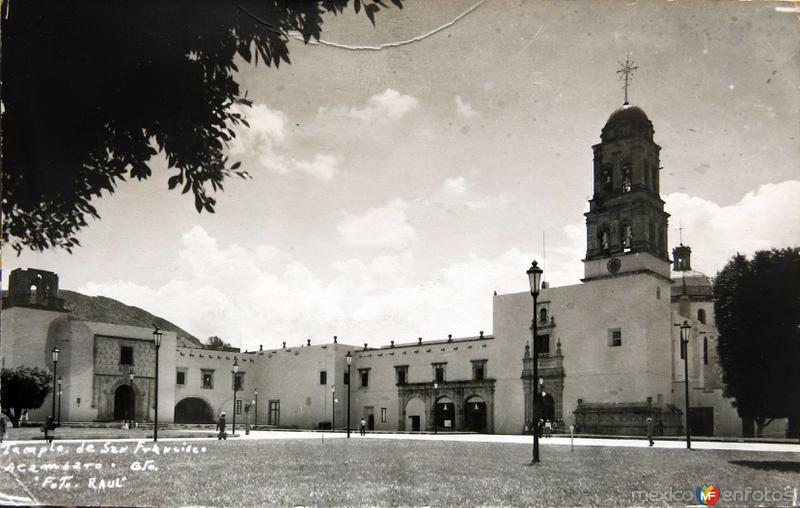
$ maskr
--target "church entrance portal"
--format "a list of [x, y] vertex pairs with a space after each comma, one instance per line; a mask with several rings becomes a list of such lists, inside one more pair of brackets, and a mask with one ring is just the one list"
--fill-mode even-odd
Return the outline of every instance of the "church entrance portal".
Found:
[[213, 423], [215, 419], [211, 407], [203, 400], [199, 398], [184, 398], [175, 406], [174, 417], [174, 423]]
[[123, 384], [116, 389], [114, 397], [114, 420], [125, 420], [135, 416], [130, 413], [135, 410], [134, 405], [134, 393], [132, 388], [128, 384]]
[[472, 397], [466, 401], [464, 410], [465, 420], [465, 430], [481, 433], [485, 433], [487, 430], [487, 411], [485, 402], [480, 397]]

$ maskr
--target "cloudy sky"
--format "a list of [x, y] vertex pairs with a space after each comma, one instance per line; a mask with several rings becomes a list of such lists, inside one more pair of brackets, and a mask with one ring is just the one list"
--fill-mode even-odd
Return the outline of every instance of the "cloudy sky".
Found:
[[[228, 183], [214, 215], [195, 213], [192, 198], [167, 190], [165, 164], [150, 182], [124, 184], [97, 203], [102, 218], [79, 235], [82, 247], [70, 255], [63, 252], [4, 254], [4, 273], [21, 266], [58, 271], [62, 288], [111, 297], [164, 316], [202, 339], [214, 334], [246, 349], [331, 340], [357, 344], [469, 335], [492, 330], [492, 294], [527, 290], [525, 271], [533, 258], [545, 262], [545, 279], [555, 286], [579, 283], [585, 246], [584, 214], [591, 194], [592, 151], [607, 117], [624, 102], [616, 70], [628, 52], [639, 67], [631, 89], [631, 102], [643, 108], [653, 122], [662, 157], [661, 189], [670, 217], [670, 246], [678, 244], [677, 225], [682, 222], [684, 242], [692, 246], [694, 268], [712, 275], [735, 253], [799, 244], [800, 232], [800, 50], [796, 47], [800, 16], [788, 2], [747, 2], [579, 1], [566, 3], [492, 0], [407, 1], [406, 8], [380, 12], [373, 28], [365, 16], [351, 13], [326, 20], [322, 38], [340, 46], [290, 44], [292, 64], [276, 69], [240, 64], [241, 79], [255, 105], [246, 112], [252, 128], [241, 131], [229, 151], [255, 179]], [[380, 50], [348, 49], [348, 47], [390, 45]], [[395, 45], [436, 31], [412, 43]]]

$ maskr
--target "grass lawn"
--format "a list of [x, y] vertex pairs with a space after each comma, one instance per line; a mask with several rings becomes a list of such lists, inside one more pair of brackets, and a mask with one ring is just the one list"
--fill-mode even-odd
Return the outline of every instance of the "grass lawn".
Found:
[[[698, 504], [688, 497], [703, 483], [713, 482], [723, 493], [749, 488], [776, 493], [788, 492], [790, 497], [758, 502], [758, 498], [724, 503], [719, 505], [790, 505], [800, 484], [800, 458], [797, 454], [634, 448], [576, 447], [574, 453], [566, 446], [542, 446], [542, 463], [530, 467], [530, 446], [513, 444], [464, 443], [369, 439], [323, 439], [317, 440], [185, 441], [193, 446], [206, 447], [205, 453], [157, 454], [128, 451], [121, 454], [77, 453], [78, 444], [63, 444], [63, 453], [47, 452], [40, 457], [20, 456], [0, 447], [0, 493], [22, 496], [26, 488], [39, 503], [54, 504], [172, 506], [176, 505], [249, 506], [272, 505], [367, 505], [371, 506], [426, 505], [547, 505], [656, 506]], [[75, 462], [103, 464], [100, 470], [60, 473], [8, 472], [10, 463], [32, 464]], [[69, 490], [42, 486], [46, 475], [73, 475]], [[89, 487], [89, 478], [110, 480], [125, 477], [121, 487], [100, 490]], [[130, 471], [132, 462], [153, 459], [158, 471]], [[650, 497], [633, 497], [636, 490], [646, 491]], [[180, 442], [164, 442], [160, 445], [180, 445]], [[136, 444], [111, 442], [115, 446]], [[674, 492], [671, 499], [660, 494]]]

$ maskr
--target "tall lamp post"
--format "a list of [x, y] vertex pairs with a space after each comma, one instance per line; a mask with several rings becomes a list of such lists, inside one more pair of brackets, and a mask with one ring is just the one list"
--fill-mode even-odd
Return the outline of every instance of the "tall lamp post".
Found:
[[689, 415], [689, 397], [688, 374], [688, 345], [691, 327], [686, 319], [680, 326], [680, 337], [684, 360], [684, 378], [685, 412], [686, 447], [687, 449], [691, 449], [691, 433]]
[[156, 442], [158, 437], [158, 398], [159, 392], [158, 388], [159, 376], [159, 353], [162, 337], [162, 333], [156, 326], [153, 332], [154, 343], [156, 348], [155, 377], [155, 392], [154, 400], [155, 404], [154, 413], [154, 442]]
[[352, 356], [350, 351], [347, 351], [346, 357], [347, 369], [347, 438], [350, 439], [350, 408], [351, 378], [350, 372], [351, 368]]
[[332, 431], [335, 431], [335, 405], [336, 401], [335, 394], [335, 385], [331, 385], [332, 401]]
[[135, 420], [135, 393], [133, 388], [134, 374], [133, 368], [131, 368], [129, 372], [129, 385], [131, 389], [131, 408], [129, 422], [129, 428], [133, 428], [133, 423]]
[[258, 411], [258, 405], [257, 407], [258, 399], [258, 390], [254, 388], [254, 397], [253, 404], [255, 409], [254, 420], [254, 429], [257, 425]]
[[233, 412], [232, 427], [232, 435], [235, 436], [236, 412], [236, 393], [237, 389], [236, 382], [237, 375], [239, 368], [238, 359], [235, 359], [233, 366], [233, 375], [234, 373], [233, 382], [233, 389], [234, 393], [233, 402], [233, 407], [232, 414]]
[[57, 424], [60, 428], [61, 420], [61, 411], [62, 389], [62, 385], [63, 381], [61, 376], [58, 376], [57, 380], [58, 390], [58, 411]]
[[438, 426], [437, 423], [437, 397], [438, 383], [434, 381], [433, 386], [434, 390], [433, 405], [433, 422], [434, 432], [436, 435]]
[[53, 377], [53, 387], [52, 410], [51, 414], [54, 419], [56, 415], [56, 398], [57, 394], [56, 392], [57, 386], [56, 388], [57, 383], [56, 379], [57, 367], [59, 353], [59, 349], [55, 346], [52, 351], [52, 358], [54, 366]]
[[531, 266], [526, 272], [529, 279], [530, 289], [533, 300], [532, 323], [532, 350], [533, 376], [531, 381], [532, 395], [532, 403], [531, 420], [533, 432], [533, 437], [532, 464], [540, 462], [539, 453], [539, 442], [537, 416], [537, 412], [540, 408], [539, 397], [540, 397], [538, 367], [537, 328], [537, 300], [540, 290], [543, 270], [539, 268], [537, 263], [534, 259]]

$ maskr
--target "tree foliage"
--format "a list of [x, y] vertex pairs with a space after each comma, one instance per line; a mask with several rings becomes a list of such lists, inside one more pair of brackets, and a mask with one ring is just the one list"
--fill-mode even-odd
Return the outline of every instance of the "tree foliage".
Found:
[[206, 340], [205, 347], [211, 349], [222, 349], [232, 347], [231, 344], [224, 341], [218, 336], [211, 336]]
[[[229, 162], [224, 148], [235, 135], [234, 127], [246, 123], [240, 109], [251, 104], [235, 80], [237, 58], [274, 67], [289, 63], [289, 33], [299, 32], [305, 41], [319, 38], [324, 15], [342, 13], [350, 0], [238, 0], [234, 3], [214, 0], [170, 0], [165, 2], [68, 0], [60, 1], [26, 0], [2, 3], [2, 156], [4, 164], [2, 179], [4, 226], [1, 240], [20, 252], [24, 247], [39, 251], [58, 246], [69, 251], [78, 244], [75, 234], [87, 224], [87, 217], [99, 217], [93, 201], [125, 179], [145, 180], [152, 175], [151, 158], [162, 153], [170, 170], [167, 187], [193, 193], [196, 211], [214, 212], [215, 198], [210, 194], [223, 188], [224, 179], [231, 176], [249, 177], [238, 162]], [[381, 0], [354, 0], [352, 6], [373, 21], [376, 12], [387, 5]], [[390, 0], [399, 7], [402, 0]]]
[[719, 333], [718, 352], [727, 396], [733, 397], [740, 417], [757, 419], [760, 428], [768, 419], [789, 417], [794, 420], [800, 415], [800, 312], [800, 248], [786, 248], [781, 250], [759, 251], [750, 260], [738, 253], [718, 274], [714, 283], [714, 299], [715, 319]]
[[52, 372], [34, 367], [19, 366], [14, 368], [3, 368], [0, 374], [0, 404], [4, 413], [9, 417], [14, 427], [18, 427], [18, 422], [23, 409], [34, 409], [40, 407], [51, 390]]

